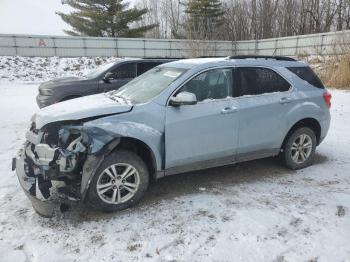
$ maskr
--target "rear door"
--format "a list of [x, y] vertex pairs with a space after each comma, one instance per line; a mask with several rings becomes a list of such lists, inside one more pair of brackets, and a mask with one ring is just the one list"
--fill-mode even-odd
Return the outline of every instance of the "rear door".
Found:
[[100, 86], [103, 90], [103, 92], [105, 92], [118, 89], [122, 86], [130, 81], [134, 78], [136, 77], [136, 62], [127, 62], [129, 63], [125, 63], [118, 65], [110, 70], [109, 72], [113, 74], [113, 79], [112, 79], [108, 81], [104, 81], [104, 80], [100, 81]]
[[235, 72], [238, 88], [235, 94], [237, 98], [239, 110], [239, 132], [237, 156], [239, 160], [254, 158], [254, 156], [271, 155], [274, 151], [279, 149], [281, 141], [283, 140], [287, 123], [286, 116], [291, 107], [294, 102], [294, 98], [292, 90], [291, 84], [275, 71], [269, 68], [259, 67], [237, 67]]
[[232, 68], [224, 69], [212, 69], [197, 75], [184, 85], [177, 93], [185, 91], [195, 94], [198, 102], [194, 105], [175, 106], [167, 105], [166, 111], [165, 142], [166, 169], [187, 166], [188, 170], [213, 166], [233, 162], [236, 148], [238, 126], [237, 107], [236, 102], [232, 97]]

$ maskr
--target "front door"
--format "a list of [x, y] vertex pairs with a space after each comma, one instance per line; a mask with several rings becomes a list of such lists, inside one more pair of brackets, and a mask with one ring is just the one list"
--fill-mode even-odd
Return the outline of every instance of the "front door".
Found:
[[165, 141], [166, 169], [185, 167], [183, 171], [204, 168], [234, 162], [234, 157], [236, 148], [238, 127], [237, 110], [236, 100], [232, 98], [232, 91], [233, 85], [231, 69], [214, 69], [202, 73], [198, 75], [184, 85], [175, 95], [183, 91], [190, 92], [196, 95], [198, 104], [192, 105], [173, 106], [168, 105], [166, 111]]

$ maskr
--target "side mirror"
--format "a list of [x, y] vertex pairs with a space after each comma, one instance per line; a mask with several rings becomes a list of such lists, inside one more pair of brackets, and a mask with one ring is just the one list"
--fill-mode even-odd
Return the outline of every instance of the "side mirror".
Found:
[[173, 106], [188, 105], [193, 105], [197, 103], [197, 99], [195, 94], [188, 92], [184, 92], [186, 91], [178, 93], [175, 97], [171, 97], [169, 103], [169, 104]]
[[104, 77], [103, 79], [106, 83], [110, 82], [110, 81], [115, 79], [114, 75], [115, 74], [111, 72], [107, 72]]

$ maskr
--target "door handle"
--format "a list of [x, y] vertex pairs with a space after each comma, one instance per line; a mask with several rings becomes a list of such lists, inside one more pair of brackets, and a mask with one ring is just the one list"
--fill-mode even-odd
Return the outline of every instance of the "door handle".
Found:
[[238, 110], [237, 107], [232, 106], [230, 107], [226, 107], [221, 110], [222, 115], [223, 114], [227, 114], [236, 112]]
[[280, 104], [290, 103], [292, 100], [291, 98], [286, 97], [282, 97], [279, 101]]

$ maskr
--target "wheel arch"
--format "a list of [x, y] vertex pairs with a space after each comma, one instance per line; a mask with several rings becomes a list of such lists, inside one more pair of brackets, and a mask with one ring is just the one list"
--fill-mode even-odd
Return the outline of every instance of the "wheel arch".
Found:
[[299, 128], [303, 127], [307, 127], [314, 131], [315, 135], [316, 135], [317, 145], [320, 143], [321, 131], [321, 126], [318, 120], [314, 118], [310, 117], [306, 117], [308, 118], [304, 118], [298, 121], [291, 126], [284, 139], [281, 146], [281, 148], [282, 150], [288, 138], [293, 132]]
[[114, 147], [110, 153], [120, 149], [129, 150], [137, 154], [145, 163], [148, 169], [149, 173], [153, 179], [156, 179], [157, 169], [157, 163], [155, 155], [151, 148], [145, 143], [142, 141], [136, 138], [130, 137], [121, 137], [119, 143]]

